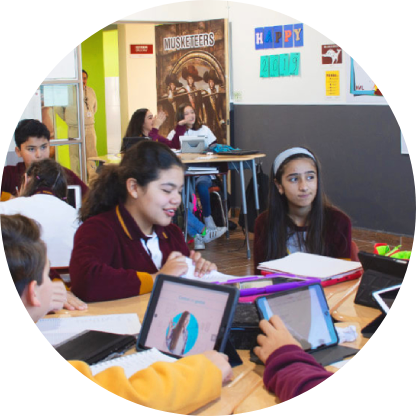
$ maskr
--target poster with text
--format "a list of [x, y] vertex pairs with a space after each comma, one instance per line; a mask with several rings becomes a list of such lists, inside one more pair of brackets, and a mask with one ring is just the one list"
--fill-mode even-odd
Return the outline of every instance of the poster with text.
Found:
[[184, 103], [190, 103], [203, 124], [207, 125], [212, 131], [220, 144], [229, 143], [227, 123], [229, 111], [228, 98], [227, 40], [226, 23], [225, 19], [155, 26], [155, 38], [157, 97], [158, 111], [162, 110], [167, 114], [167, 118], [160, 129], [160, 134], [166, 137], [176, 125], [175, 116], [178, 107]]

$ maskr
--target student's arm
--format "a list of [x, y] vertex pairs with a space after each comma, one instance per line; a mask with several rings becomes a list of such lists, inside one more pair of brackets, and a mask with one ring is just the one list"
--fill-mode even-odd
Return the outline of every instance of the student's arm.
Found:
[[254, 352], [265, 364], [265, 370], [263, 378], [266, 388], [278, 396], [281, 401], [286, 401], [309, 390], [328, 378], [333, 374], [327, 371], [311, 356], [302, 350], [299, 343], [290, 333], [282, 321], [277, 315], [271, 317], [270, 321], [262, 320], [259, 325], [264, 334], [258, 336], [257, 340], [259, 345], [254, 348]]
[[[116, 261], [121, 262], [123, 247], [120, 247], [114, 232], [110, 227], [95, 221], [87, 221], [80, 226], [75, 235], [74, 244], [70, 262], [71, 289], [74, 294], [84, 301], [88, 302], [112, 300], [130, 297], [149, 292], [153, 289], [153, 279], [150, 274], [130, 269], [112, 266]], [[142, 244], [136, 241], [130, 244]]]
[[269, 391], [274, 393], [283, 402], [297, 396], [320, 384], [333, 374], [323, 368], [312, 356], [308, 354], [299, 347], [294, 345], [287, 345], [280, 348], [271, 354], [265, 365], [265, 370], [263, 378], [265, 386]]
[[180, 142], [179, 137], [185, 135], [187, 129], [186, 125], [177, 124], [174, 131], [173, 129], [168, 135], [168, 139], [172, 141], [172, 148], [180, 149]]
[[127, 379], [121, 367], [111, 367], [93, 377], [87, 364], [78, 361], [70, 362], [74, 367], [87, 377], [114, 394], [141, 405], [155, 409], [175, 413], [188, 414], [220, 396], [222, 384], [222, 374], [218, 367], [202, 354], [183, 358], [174, 363], [155, 363], [148, 368], [138, 372], [129, 379]]
[[345, 259], [351, 259], [351, 253], [352, 237], [351, 222], [349, 217], [339, 210], [333, 209], [328, 226], [327, 237], [327, 244], [329, 248], [331, 257]]
[[159, 142], [165, 144], [169, 147], [174, 149], [178, 149], [180, 148], [179, 137], [178, 135], [178, 138], [174, 140], [170, 140], [164, 137], [159, 134], [159, 129], [153, 127], [149, 133], [149, 137], [154, 141]]

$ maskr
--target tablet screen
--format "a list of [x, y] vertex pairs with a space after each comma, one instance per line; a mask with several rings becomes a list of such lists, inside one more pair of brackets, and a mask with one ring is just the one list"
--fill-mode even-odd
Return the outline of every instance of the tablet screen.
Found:
[[196, 286], [189, 283], [185, 284], [180, 284], [170, 281], [163, 281], [162, 286], [155, 302], [150, 306], [145, 318], [145, 331], [140, 337], [141, 346], [148, 348], [154, 347], [163, 352], [177, 356], [184, 356], [197, 354], [210, 350], [217, 349], [219, 340], [224, 334], [224, 321], [229, 319], [224, 315], [229, 303], [230, 293]]
[[325, 296], [321, 286], [317, 284], [307, 286], [282, 292], [270, 296], [259, 298], [256, 303], [263, 318], [268, 320], [273, 315], [278, 315], [283, 321], [290, 332], [301, 344], [303, 350], [314, 350], [321, 347], [338, 344], [338, 337], [330, 315]]
[[393, 303], [396, 297], [401, 286], [402, 285], [396, 285], [391, 287], [374, 292], [373, 291], [373, 296], [382, 311], [387, 314], [392, 306]]

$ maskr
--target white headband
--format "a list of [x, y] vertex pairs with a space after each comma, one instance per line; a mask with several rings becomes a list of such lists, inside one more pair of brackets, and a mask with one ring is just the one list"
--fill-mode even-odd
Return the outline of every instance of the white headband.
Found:
[[316, 162], [315, 158], [312, 153], [305, 149], [300, 147], [295, 147], [286, 150], [279, 154], [274, 161], [273, 166], [274, 175], [276, 175], [276, 173], [279, 168], [286, 159], [294, 155], [298, 154], [302, 154], [306, 155], [310, 157]]

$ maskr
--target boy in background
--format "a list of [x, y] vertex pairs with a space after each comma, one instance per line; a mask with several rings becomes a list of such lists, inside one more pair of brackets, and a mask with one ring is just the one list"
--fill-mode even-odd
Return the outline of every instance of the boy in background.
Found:
[[[1, 186], [1, 201], [8, 200], [12, 196], [16, 196], [21, 184], [23, 175], [32, 162], [42, 160], [49, 157], [50, 147], [50, 133], [46, 125], [35, 119], [24, 119], [19, 122], [15, 131], [16, 154], [24, 160], [13, 166], [5, 166], [4, 168]], [[82, 197], [84, 197], [89, 189], [85, 183], [75, 174], [71, 170], [64, 168], [67, 178], [68, 185], [79, 185], [81, 189]]]

